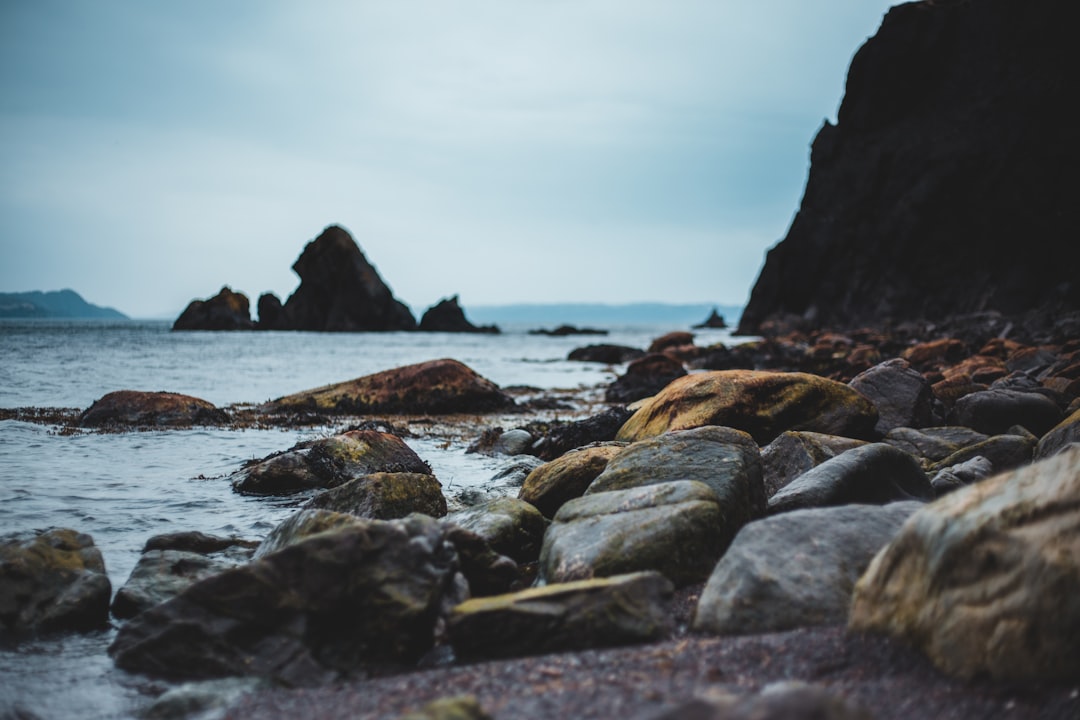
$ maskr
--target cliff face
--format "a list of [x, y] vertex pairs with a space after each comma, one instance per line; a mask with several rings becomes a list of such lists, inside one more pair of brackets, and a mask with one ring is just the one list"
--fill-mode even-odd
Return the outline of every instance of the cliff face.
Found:
[[324, 331], [369, 331], [412, 330], [416, 328], [416, 322], [408, 307], [394, 298], [391, 291], [365, 257], [351, 236], [342, 227], [330, 226], [317, 238], [308, 244], [292, 268], [301, 278], [301, 284], [285, 303], [277, 320], [281, 329]]
[[940, 0], [904, 4], [890, 10], [878, 32], [853, 57], [836, 126], [826, 122], [813, 142], [810, 173], [803, 200], [786, 238], [770, 251], [739, 325], [740, 334], [756, 334], [786, 326], [845, 327], [920, 319], [938, 321], [954, 315], [992, 310], [1012, 316], [1039, 310], [1045, 318], [1059, 311], [1080, 309], [1080, 244], [1073, 209], [1080, 194], [1080, 137], [1072, 104], [1080, 79], [1080, 44], [1074, 42], [1080, 6], [1070, 0]]

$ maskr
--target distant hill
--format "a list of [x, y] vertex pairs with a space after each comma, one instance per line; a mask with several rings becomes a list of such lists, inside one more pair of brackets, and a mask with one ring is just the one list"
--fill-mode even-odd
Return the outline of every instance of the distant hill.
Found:
[[539, 326], [568, 324], [577, 325], [612, 326], [636, 324], [665, 324], [690, 326], [706, 321], [714, 307], [724, 317], [729, 325], [734, 326], [739, 318], [741, 307], [717, 305], [705, 303], [693, 304], [637, 303], [631, 304], [568, 303], [564, 304], [522, 304], [466, 306], [466, 313], [473, 323], [492, 324], [533, 324]]
[[128, 317], [114, 309], [94, 305], [87, 302], [77, 293], [69, 289], [46, 292], [37, 291], [18, 293], [0, 293], [0, 318], [80, 318], [125, 319]]

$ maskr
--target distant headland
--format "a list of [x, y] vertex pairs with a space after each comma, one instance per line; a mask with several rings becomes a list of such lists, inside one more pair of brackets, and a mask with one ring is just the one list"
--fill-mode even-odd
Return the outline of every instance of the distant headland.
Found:
[[126, 315], [112, 308], [99, 306], [89, 303], [73, 290], [65, 289], [58, 291], [36, 291], [13, 293], [0, 293], [0, 318], [86, 318], [109, 319], [127, 319]]

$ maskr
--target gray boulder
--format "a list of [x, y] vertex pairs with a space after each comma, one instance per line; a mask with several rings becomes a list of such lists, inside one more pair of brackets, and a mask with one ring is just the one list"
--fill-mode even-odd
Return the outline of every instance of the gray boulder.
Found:
[[980, 432], [992, 435], [1005, 433], [1012, 425], [1021, 425], [1037, 436], [1043, 435], [1063, 419], [1063, 413], [1055, 402], [1040, 393], [1003, 389], [991, 389], [968, 394], [957, 400], [949, 417], [953, 423], [970, 427]]
[[802, 474], [845, 451], [867, 444], [865, 441], [819, 433], [799, 431], [788, 431], [783, 433], [761, 450], [764, 484], [766, 497], [770, 497]]
[[939, 497], [962, 487], [978, 481], [993, 474], [995, 468], [990, 460], [982, 456], [975, 456], [969, 460], [944, 468], [936, 473], [931, 480], [935, 495]]
[[929, 425], [931, 421], [933, 392], [929, 382], [904, 359], [896, 358], [876, 365], [862, 372], [849, 382], [850, 386], [872, 402], [878, 411], [878, 420], [874, 430], [882, 435], [898, 427], [908, 427], [917, 428]]
[[793, 481], [769, 499], [769, 514], [775, 514], [798, 509], [853, 504], [883, 504], [903, 500], [931, 500], [934, 496], [929, 480], [917, 461], [911, 456], [885, 443], [874, 443], [850, 450], [816, 467]]
[[1041, 438], [1035, 452], [1035, 459], [1045, 459], [1059, 452], [1071, 443], [1080, 442], [1080, 409], [1071, 414]]
[[989, 436], [961, 426], [943, 426], [922, 429], [906, 428], [896, 428], [888, 432], [882, 441], [920, 459], [923, 465], [927, 466], [945, 459], [963, 448], [986, 440]]
[[168, 601], [142, 612], [122, 626], [109, 650], [119, 667], [132, 672], [191, 679], [239, 675], [263, 677], [291, 685], [305, 685], [381, 669], [410, 665], [432, 647], [441, 607], [463, 600], [463, 583], [456, 583], [458, 556], [441, 522], [419, 515], [396, 521], [363, 520], [330, 532], [316, 534], [252, 562], [202, 580]]
[[557, 583], [650, 570], [660, 571], [677, 585], [685, 585], [705, 579], [742, 522], [726, 518], [713, 490], [698, 481], [675, 481], [595, 494], [572, 500], [563, 505], [546, 533], [539, 561], [540, 582]]
[[29, 631], [88, 630], [103, 627], [107, 622], [111, 586], [101, 554], [90, 535], [65, 528], [52, 528], [47, 530], [0, 535], [0, 635]]
[[471, 531], [483, 538], [495, 552], [508, 557], [519, 563], [537, 561], [548, 521], [534, 506], [527, 502], [514, 498], [501, 498], [447, 515], [446, 521]]
[[648, 642], [666, 638], [673, 626], [670, 608], [673, 591], [672, 583], [658, 572], [641, 572], [613, 577], [549, 585], [494, 597], [471, 599], [454, 608], [448, 619], [448, 634], [456, 655], [463, 658], [487, 658], [510, 657]]
[[301, 541], [313, 535], [349, 526], [358, 526], [363, 524], [360, 518], [352, 514], [314, 508], [301, 510], [274, 527], [256, 549], [253, 557], [257, 559]]
[[996, 472], [1001, 472], [1019, 467], [1030, 463], [1037, 443], [1036, 439], [1029, 435], [1006, 434], [989, 437], [984, 440], [964, 447], [928, 467], [930, 473], [935, 474], [943, 469], [964, 463], [976, 457], [983, 457], [989, 460]]
[[741, 524], [764, 514], [765, 496], [762, 480], [762, 467], [759, 448], [749, 434], [732, 428], [705, 426], [688, 430], [670, 432], [631, 444], [612, 458], [604, 470], [587, 488], [585, 495], [675, 481], [699, 481], [713, 489], [725, 515], [730, 521]]
[[702, 593], [693, 622], [694, 631], [722, 635], [770, 633], [814, 625], [842, 624], [846, 620], [853, 587], [878, 550], [890, 541], [904, 521], [923, 504], [907, 502], [883, 506], [859, 505], [799, 510], [755, 521], [743, 527], [714, 569]]

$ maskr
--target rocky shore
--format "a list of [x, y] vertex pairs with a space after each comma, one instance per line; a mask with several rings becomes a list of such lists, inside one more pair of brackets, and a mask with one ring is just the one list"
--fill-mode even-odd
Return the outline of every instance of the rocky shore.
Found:
[[[792, 334], [734, 346], [698, 347], [689, 333], [657, 339], [651, 350], [685, 370], [654, 394], [623, 404], [603, 404], [604, 388], [562, 397], [564, 420], [554, 421], [543, 397], [520, 400], [453, 360], [402, 368], [254, 406], [224, 409], [169, 393], [112, 392], [81, 413], [67, 412], [71, 432], [124, 431], [206, 424], [318, 422], [341, 430], [235, 469], [234, 491], [258, 496], [316, 492], [297, 514], [264, 538], [215, 538], [188, 533], [148, 539], [143, 558], [111, 601], [111, 622], [122, 623], [110, 652], [122, 669], [186, 683], [160, 699], [162, 712], [186, 692], [230, 709], [229, 716], [399, 717], [446, 696], [472, 695], [471, 717], [507, 718], [546, 715], [661, 717], [788, 717], [783, 706], [831, 708], [824, 717], [984, 716], [1067, 717], [1079, 710], [1080, 657], [1073, 642], [1080, 620], [1070, 599], [1080, 588], [1074, 509], [1080, 487], [1080, 337], [1036, 346], [997, 337], [978, 343], [976, 326], [963, 335], [918, 341], [881, 332]], [[3, 541], [4, 633], [76, 631], [109, 623], [109, 585], [91, 539], [75, 529]], [[493, 479], [482, 492], [447, 495], [427, 464], [400, 439], [416, 432], [473, 439], [474, 451], [520, 458], [517, 475]], [[421, 717], [446, 717], [450, 705], [437, 703]], [[705, 370], [721, 357], [726, 370]]]

